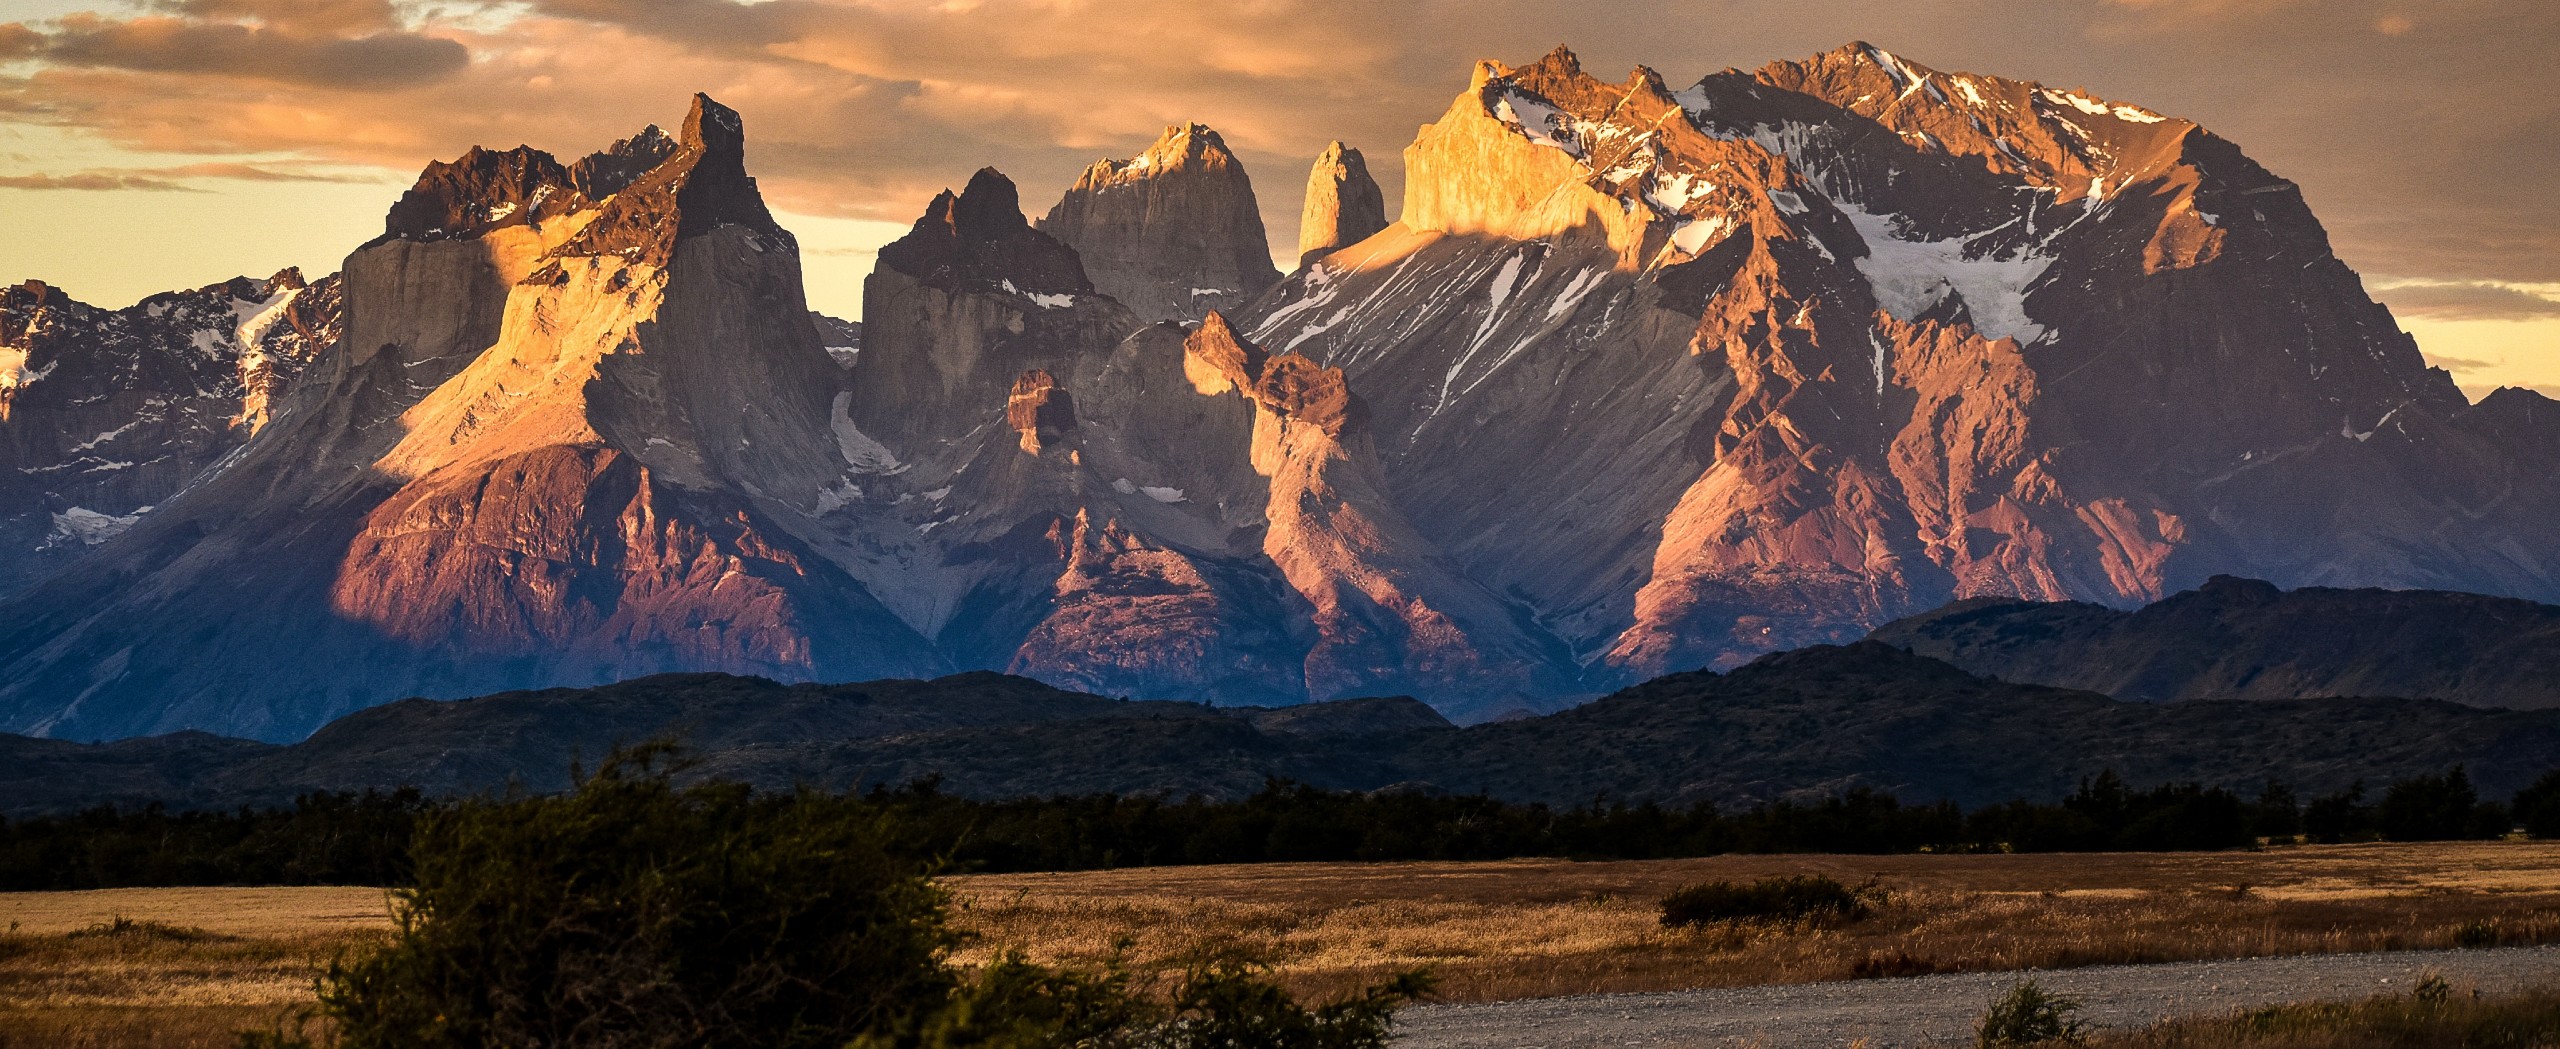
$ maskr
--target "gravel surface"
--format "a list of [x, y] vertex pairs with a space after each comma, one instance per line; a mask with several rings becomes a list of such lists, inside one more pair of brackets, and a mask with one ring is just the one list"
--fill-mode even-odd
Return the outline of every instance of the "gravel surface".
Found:
[[2082, 1017], [2105, 1027], [2141, 1026], [2167, 1018], [2219, 1013], [2289, 1002], [2357, 999], [2405, 990], [2426, 974], [2437, 973], [2455, 985], [2494, 992], [2560, 981], [2560, 947], [2320, 955], [2024, 972], [1949, 974], [1900, 979], [1556, 998], [1411, 1008], [1400, 1015], [1398, 1049], [1554, 1049], [1639, 1046], [1843, 1046], [1859, 1041], [1874, 1048], [1971, 1042], [1973, 1026], [1990, 1002], [2025, 977], [2083, 1004]]

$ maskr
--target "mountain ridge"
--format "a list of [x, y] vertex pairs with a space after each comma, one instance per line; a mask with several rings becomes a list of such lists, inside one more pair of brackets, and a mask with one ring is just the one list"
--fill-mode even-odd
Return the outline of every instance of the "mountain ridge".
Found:
[[[199, 727], [287, 740], [370, 703], [706, 669], [806, 680], [999, 668], [1091, 692], [1268, 705], [1386, 693], [1416, 695], [1461, 722], [1551, 710], [1674, 670], [1740, 666], [1764, 651], [1855, 640], [1881, 624], [1980, 595], [2135, 607], [2230, 573], [2301, 585], [2425, 586], [2560, 601], [2560, 492], [2542, 462], [2560, 443], [2560, 410], [2522, 390], [2467, 403], [2336, 257], [2298, 190], [2193, 122], [2071, 90], [1933, 68], [1866, 44], [1674, 87], [1650, 68], [1604, 82], [1564, 48], [1520, 68], [1486, 61], [1408, 148], [1401, 217], [1372, 216], [1346, 146], [1311, 168], [1308, 222], [1323, 250], [1279, 275], [1243, 167], [1207, 125], [1179, 123], [1134, 159], [1101, 161], [1035, 222], [1013, 181], [991, 168], [933, 199], [866, 278], [858, 333], [809, 314], [796, 253], [749, 174], [745, 121], [701, 95], [673, 136], [653, 126], [572, 163], [526, 148], [431, 163], [312, 310], [265, 379], [264, 423], [206, 446], [209, 463], [143, 492], [12, 496], [0, 541], [43, 543], [68, 503], [118, 523], [77, 553], [0, 584], [0, 728], [89, 738]], [[10, 333], [7, 404], [35, 405], [58, 378]], [[52, 469], [78, 437], [15, 408], [0, 441], [44, 445]], [[109, 358], [107, 341], [87, 335], [49, 353]], [[40, 309], [0, 301], [0, 335]]]
[[106, 803], [206, 806], [280, 804], [305, 791], [420, 788], [431, 795], [567, 788], [572, 765], [597, 761], [614, 746], [664, 739], [686, 744], [696, 762], [686, 776], [782, 789], [861, 790], [931, 780], [943, 791], [985, 799], [1108, 792], [1244, 798], [1276, 778], [1337, 790], [1438, 790], [1557, 805], [1611, 801], [1742, 806], [1778, 800], [1816, 800], [1859, 788], [1971, 806], [2066, 795], [2085, 778], [2110, 769], [2134, 784], [2195, 782], [2253, 792], [2272, 777], [2310, 796], [2464, 765], [2492, 797], [2514, 792], [2560, 762], [2560, 712], [2487, 711], [2436, 701], [2342, 699], [2141, 704], [2065, 689], [1997, 682], [1875, 641], [1773, 654], [1731, 671], [1671, 674], [1559, 714], [1459, 728], [1407, 696], [1258, 708], [1106, 699], [983, 671], [936, 679], [811, 686], [716, 674], [668, 675], [591, 688], [512, 693], [461, 701], [406, 700], [350, 714], [295, 745], [264, 744], [194, 733], [90, 745], [0, 735], [0, 810], [15, 816]]

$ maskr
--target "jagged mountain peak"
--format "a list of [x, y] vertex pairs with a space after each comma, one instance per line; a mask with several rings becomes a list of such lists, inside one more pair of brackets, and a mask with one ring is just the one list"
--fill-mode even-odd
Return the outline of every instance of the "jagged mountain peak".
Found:
[[1077, 251], [1095, 285], [1146, 320], [1196, 320], [1212, 309], [1242, 307], [1279, 280], [1248, 174], [1217, 132], [1202, 123], [1171, 125], [1155, 143], [1126, 161], [1106, 159], [1093, 163], [1037, 225]]
[[617, 256], [663, 265], [672, 257], [678, 243], [729, 226], [743, 226], [796, 247], [796, 240], [773, 219], [753, 178], [746, 173], [744, 123], [739, 114], [704, 94], [696, 93], [673, 152], [602, 202], [597, 215], [551, 253], [554, 257]]
[[1126, 161], [1100, 160], [1090, 165], [1078, 181], [1075, 188], [1099, 191], [1182, 172], [1201, 169], [1217, 170], [1238, 163], [1220, 134], [1206, 124], [1190, 122], [1167, 126], [1157, 140]]
[[[82, 308], [39, 284], [0, 293], [0, 329], [79, 333], [113, 354], [0, 339], [0, 370], [21, 420], [45, 412], [46, 459], [0, 461], [0, 488], [56, 478], [0, 526], [0, 543], [98, 556], [0, 615], [0, 724], [89, 734], [196, 725], [287, 735], [348, 704], [674, 669], [729, 668], [792, 678], [1004, 666], [1109, 692], [1272, 701], [1404, 691], [1473, 718], [1550, 705], [1659, 670], [1736, 665], [1772, 648], [1854, 639], [1878, 621], [1976, 594], [2133, 604], [2220, 574], [2560, 594], [2548, 463], [2560, 453], [2560, 407], [2519, 390], [2466, 407], [2335, 258], [2297, 192], [2223, 140], [2139, 107], [1931, 66], [1856, 44], [1673, 91], [1647, 67], [1605, 82], [1564, 49], [1517, 68], [1489, 61], [1406, 151], [1404, 220], [1387, 226], [1359, 151], [1336, 143], [1311, 170], [1302, 244], [1327, 249], [1278, 286], [1244, 166], [1207, 125], [1177, 124], [1135, 156], [1098, 163], [1034, 226], [1012, 181], [990, 168], [936, 197], [866, 279], [860, 337], [807, 315], [795, 255], [748, 176], [743, 121], [713, 100], [566, 167], [537, 151], [477, 152], [429, 167], [406, 230], [349, 257], [342, 338], [289, 326], [331, 281], [245, 280], [170, 297], [166, 315]], [[165, 388], [136, 384], [114, 412], [86, 408], [104, 373], [240, 385], [244, 324], [273, 320], [261, 347], [335, 343], [259, 441], [225, 446], [239, 401], [208, 400], [160, 467], [112, 438]], [[190, 477], [129, 484], [218, 455], [235, 464], [145, 514]]]
[[2197, 125], [2135, 105], [2007, 77], [1942, 70], [1862, 41], [1801, 60], [1774, 62], [1751, 74], [1730, 72], [1707, 78], [1695, 90], [1702, 101], [1730, 98], [1735, 85], [1757, 83], [1808, 96], [1884, 126], [1918, 150], [1965, 158], [1993, 171], [2077, 195], [2105, 192], [2094, 184], [2098, 179], [2118, 184], [2150, 175], [2182, 159], [2184, 139]]
[[680, 142], [653, 122], [634, 136], [616, 141], [605, 149], [581, 159], [570, 167], [569, 172], [573, 186], [586, 200], [599, 201], [621, 190], [647, 171], [663, 162], [679, 148]]
[[933, 199], [907, 235], [881, 248], [878, 265], [947, 291], [1005, 289], [1022, 296], [1073, 296], [1090, 294], [1095, 290], [1076, 251], [1031, 225], [1021, 211], [1016, 185], [996, 168], [980, 168], [958, 194], [946, 189]]
[[1382, 191], [1368, 170], [1363, 153], [1337, 139], [1328, 145], [1311, 167], [1298, 240], [1301, 268], [1338, 249], [1364, 240], [1387, 227]]
[[579, 203], [567, 172], [551, 154], [526, 146], [495, 152], [475, 145], [453, 161], [430, 161], [415, 184], [389, 210], [382, 239], [435, 240], [475, 238], [501, 228], [541, 222], [574, 211]]
[[947, 192], [934, 205], [941, 210], [946, 203], [950, 223], [959, 235], [975, 239], [993, 239], [1030, 226], [1029, 220], [1022, 211], [1016, 184], [996, 168], [985, 166], [974, 173], [960, 194], [954, 198]]

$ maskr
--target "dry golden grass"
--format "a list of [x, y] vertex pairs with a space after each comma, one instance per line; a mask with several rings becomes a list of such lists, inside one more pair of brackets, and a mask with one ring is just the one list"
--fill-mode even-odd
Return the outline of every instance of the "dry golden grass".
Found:
[[2089, 1041], [2094, 1049], [2474, 1049], [2560, 1045], [2560, 989], [2542, 988], [2512, 994], [2485, 997], [2457, 990], [2436, 1002], [2408, 996], [2386, 996], [2353, 1003], [2302, 1003], [2226, 1015], [2175, 1020], [2138, 1030], [2100, 1033]]
[[384, 889], [369, 887], [191, 887], [151, 889], [118, 889], [66, 892], [0, 893], [0, 930], [26, 934], [59, 934], [83, 929], [120, 918], [193, 928], [220, 935], [265, 938], [329, 934], [352, 929], [384, 929], [390, 925], [390, 898]]
[[[2280, 848], [2256, 853], [2081, 856], [1770, 856], [1591, 864], [1536, 860], [1468, 864], [1276, 865], [953, 878], [963, 925], [984, 937], [972, 960], [1003, 946], [1024, 947], [1035, 960], [1099, 962], [1127, 942], [1126, 958], [1141, 968], [1165, 966], [1204, 946], [1238, 946], [1273, 959], [1283, 980], [1297, 989], [1330, 994], [1405, 968], [1432, 966], [1446, 998], [1463, 1001], [1963, 971], [2302, 953], [2560, 941], [2560, 845], [2506, 842]], [[1875, 878], [1891, 897], [1869, 920], [1834, 928], [1733, 927], [1678, 933], [1659, 928], [1655, 901], [1685, 883], [1817, 872], [1852, 884]]]
[[[1133, 964], [1164, 967], [1201, 945], [1239, 946], [1264, 952], [1295, 989], [1328, 993], [1401, 969], [1430, 964], [1453, 1000], [1850, 978], [1854, 975], [2456, 945], [2466, 926], [2511, 943], [2560, 941], [2560, 844], [2512, 843], [2293, 847], [2255, 853], [2079, 856], [1782, 856], [1611, 863], [1302, 864], [952, 877], [960, 924], [983, 937], [964, 962], [1013, 945], [1042, 960], [1100, 962], [1126, 939]], [[0, 966], [0, 1049], [39, 1046], [234, 1045], [233, 1030], [271, 1025], [284, 1010], [308, 1001], [315, 972], [333, 956], [382, 936], [388, 900], [377, 888], [132, 890], [1, 895]], [[1800, 873], [1879, 883], [1892, 899], [1865, 922], [1827, 929], [1730, 928], [1672, 934], [1657, 926], [1655, 900], [1685, 883]], [[121, 933], [86, 932], [120, 916], [131, 920]]]
[[279, 1006], [90, 1006], [39, 1008], [0, 1007], [0, 1049], [125, 1049], [144, 1046], [153, 1049], [236, 1049], [242, 1030], [267, 1028], [276, 1021]]
[[[215, 925], [254, 930], [240, 934], [150, 919], [112, 918], [88, 925], [28, 932], [25, 916], [17, 929], [0, 936], [0, 1049], [34, 1046], [236, 1046], [241, 1029], [270, 1026], [311, 1000], [315, 974], [335, 956], [380, 941], [387, 920], [353, 923], [328, 921], [328, 895], [314, 893], [303, 917], [295, 917], [289, 904], [234, 910], [208, 908], [191, 913]], [[27, 894], [0, 897], [18, 911], [75, 912], [89, 901], [60, 899], [94, 894]], [[198, 902], [220, 895], [186, 890]]]

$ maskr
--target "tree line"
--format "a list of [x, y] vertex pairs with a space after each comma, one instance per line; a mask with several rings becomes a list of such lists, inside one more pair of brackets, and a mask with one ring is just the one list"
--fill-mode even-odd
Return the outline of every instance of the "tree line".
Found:
[[[2560, 771], [2547, 775], [2506, 804], [2483, 800], [2462, 767], [2305, 799], [2271, 781], [2253, 798], [2225, 788], [2179, 783], [2136, 789], [2111, 771], [2091, 777], [2059, 802], [2014, 801], [1967, 810], [1950, 802], [1907, 804], [1884, 792], [1860, 789], [1819, 801], [1783, 801], [1741, 809], [1600, 799], [1570, 808], [1507, 802], [1479, 795], [1332, 791], [1279, 781], [1240, 801], [1108, 794], [989, 801], [945, 794], [932, 781], [849, 794], [793, 793], [798, 810], [883, 828], [898, 852], [956, 872], [1062, 871], [1162, 865], [1302, 861], [1477, 860], [1537, 856], [1585, 859], [1654, 859], [1741, 853], [1803, 853], [2204, 851], [2252, 847], [2262, 842], [2486, 839], [2518, 832], [2560, 839]], [[424, 821], [461, 803], [403, 790], [306, 794], [289, 806], [206, 811], [104, 807], [69, 814], [0, 821], [0, 891], [227, 884], [410, 884], [411, 843]]]

